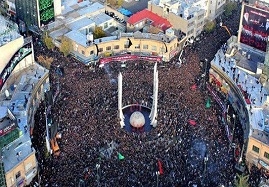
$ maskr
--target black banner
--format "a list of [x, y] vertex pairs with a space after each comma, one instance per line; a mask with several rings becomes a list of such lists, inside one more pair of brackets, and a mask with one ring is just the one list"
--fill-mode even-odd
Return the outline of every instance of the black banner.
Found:
[[265, 11], [252, 7], [245, 5], [244, 8], [243, 12], [243, 16], [241, 17], [242, 21], [242, 28], [241, 33], [240, 42], [260, 50], [265, 51], [266, 51], [267, 41], [267, 39], [269, 35], [269, 13]]

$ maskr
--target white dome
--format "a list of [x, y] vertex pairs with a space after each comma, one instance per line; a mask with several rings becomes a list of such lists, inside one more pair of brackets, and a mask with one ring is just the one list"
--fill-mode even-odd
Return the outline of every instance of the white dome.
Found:
[[130, 124], [134, 127], [139, 128], [143, 126], [144, 126], [145, 123], [145, 119], [144, 115], [140, 112], [138, 111], [136, 111], [131, 115], [130, 120]]

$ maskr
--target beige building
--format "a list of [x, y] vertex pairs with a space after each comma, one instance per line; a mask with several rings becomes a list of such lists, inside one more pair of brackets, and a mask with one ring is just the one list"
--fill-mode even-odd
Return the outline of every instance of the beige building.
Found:
[[256, 130], [253, 130], [250, 137], [249, 137], [247, 150], [246, 151], [246, 160], [249, 170], [253, 164], [254, 165], [261, 169], [263, 172], [268, 173], [269, 173], [269, 138], [268, 134], [263, 131], [258, 130], [254, 129]]
[[[72, 49], [71, 54], [77, 58], [85, 63], [93, 62], [96, 58], [101, 57], [129, 53], [127, 54], [147, 55], [160, 56], [164, 61], [168, 61], [178, 53], [182, 48], [187, 38], [188, 37], [182, 38], [179, 42], [177, 37], [173, 35], [156, 34], [136, 32], [134, 33], [122, 33], [117, 36], [106, 37], [89, 41], [85, 38], [83, 34], [77, 33], [66, 34], [65, 36], [69, 39], [72, 44]], [[93, 38], [92, 36], [87, 38]], [[86, 44], [88, 41], [89, 45]]]
[[17, 148], [14, 146], [18, 146], [19, 142], [18, 140], [16, 145], [15, 141], [10, 148], [8, 149], [10, 150], [4, 150], [2, 154], [9, 157], [4, 159], [8, 159], [10, 163], [11, 162], [15, 163], [18, 162], [18, 164], [8, 170], [10, 168], [8, 168], [10, 164], [6, 162], [5, 163], [4, 162], [6, 183], [7, 187], [24, 186], [29, 184], [33, 178], [33, 177], [37, 175], [37, 163], [35, 155], [35, 151], [31, 149], [31, 146], [28, 146], [32, 143], [29, 141], [30, 142], [25, 142], [20, 146]]

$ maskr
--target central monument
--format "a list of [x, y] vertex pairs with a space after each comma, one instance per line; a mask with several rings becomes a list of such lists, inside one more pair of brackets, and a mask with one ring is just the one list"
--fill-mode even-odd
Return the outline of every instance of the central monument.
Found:
[[157, 125], [157, 117], [158, 85], [158, 78], [157, 63], [155, 63], [154, 68], [153, 86], [152, 105], [150, 109], [148, 106], [143, 106], [139, 103], [131, 104], [127, 106], [122, 107], [122, 75], [123, 74], [119, 73], [118, 78], [118, 113], [119, 121], [121, 128], [125, 128], [128, 131], [132, 131], [130, 132], [137, 131], [142, 132], [149, 131], [152, 127], [156, 127]]
[[145, 118], [143, 114], [139, 111], [136, 111], [132, 113], [130, 119], [130, 124], [133, 126], [131, 127], [139, 128], [143, 127], [145, 124]]

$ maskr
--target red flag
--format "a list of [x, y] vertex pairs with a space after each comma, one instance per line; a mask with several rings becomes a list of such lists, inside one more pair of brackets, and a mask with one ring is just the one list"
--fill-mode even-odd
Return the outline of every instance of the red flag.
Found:
[[197, 125], [196, 124], [196, 121], [194, 120], [188, 120], [189, 124], [193, 126]]
[[161, 161], [158, 159], [158, 167], [160, 175], [164, 175], [162, 174], [164, 173]]
[[197, 85], [195, 84], [194, 83], [191, 87], [191, 91], [192, 89], [193, 91], [197, 89]]

